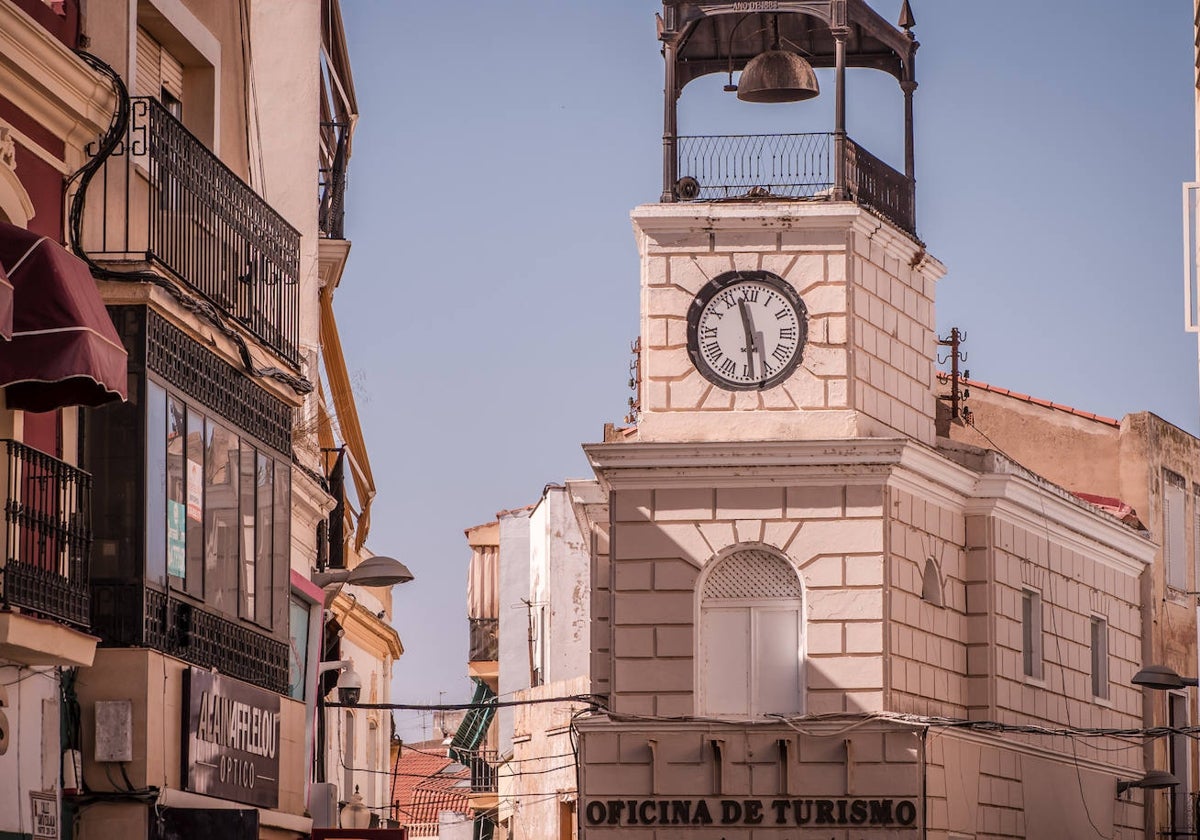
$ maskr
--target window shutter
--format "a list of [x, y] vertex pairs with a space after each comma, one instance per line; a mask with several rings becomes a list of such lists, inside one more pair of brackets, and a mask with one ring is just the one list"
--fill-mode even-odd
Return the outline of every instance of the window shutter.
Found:
[[160, 96], [162, 86], [161, 63], [162, 49], [158, 42], [143, 29], [139, 27], [137, 31], [136, 58], [136, 71], [133, 94], [137, 96], [150, 96], [156, 98]]
[[160, 99], [164, 90], [177, 100], [183, 101], [183, 67], [180, 61], [162, 47], [158, 41], [144, 29], [139, 27], [137, 31], [136, 60], [136, 74], [134, 88], [134, 95]]
[[1163, 547], [1167, 586], [1180, 590], [1186, 589], [1186, 527], [1184, 497], [1184, 488], [1171, 481], [1166, 481], [1164, 489], [1163, 499], [1164, 507], [1164, 524]]

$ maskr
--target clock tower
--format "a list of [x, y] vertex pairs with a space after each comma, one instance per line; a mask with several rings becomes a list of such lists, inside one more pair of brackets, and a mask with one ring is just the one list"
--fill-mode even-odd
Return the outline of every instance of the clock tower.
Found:
[[[906, 2], [898, 30], [859, 0], [788, 0], [720, 3], [667, 0], [659, 23], [666, 73], [662, 202], [635, 209], [633, 219], [641, 260], [642, 310], [638, 438], [650, 441], [781, 440], [905, 436], [931, 445], [934, 441], [935, 284], [944, 271], [916, 235], [912, 97], [915, 90], [913, 20]], [[773, 103], [806, 99], [819, 93], [813, 66], [835, 68], [835, 124], [829, 133], [679, 137], [675, 124], [679, 97], [688, 82], [710, 73], [730, 73], [729, 91], [747, 101]], [[869, 67], [894, 75], [905, 103], [903, 173], [880, 160], [852, 140], [845, 126], [845, 68]]]
[[[1140, 651], [1139, 584], [1156, 546], [1002, 455], [936, 436], [935, 285], [945, 272], [917, 235], [913, 160], [914, 22], [907, 0], [894, 27], [862, 0], [664, 0], [659, 30], [666, 71], [661, 200], [632, 212], [641, 263], [641, 326], [636, 426], [585, 448], [597, 480], [568, 485], [591, 550], [590, 711], [577, 716], [579, 783], [577, 814], [583, 840], [774, 840], [980, 836], [1132, 836], [1143, 817], [1136, 808], [1110, 808], [1117, 778], [1138, 778], [1137, 759], [1098, 745], [1086, 768], [1074, 745], [992, 732], [1003, 725], [1139, 726], [1142, 703], [1115, 674], [1133, 667], [1108, 655], [1108, 633], [1116, 650]], [[755, 135], [736, 125], [726, 136], [681, 136], [675, 111], [684, 87], [702, 75], [727, 74], [727, 92], [764, 106], [832, 95], [834, 124], [827, 132]], [[889, 73], [903, 99], [903, 163], [890, 166], [857, 143], [846, 128], [847, 67]], [[947, 720], [982, 723], [978, 732], [946, 726]], [[1095, 703], [1085, 702], [1089, 662]], [[814, 66], [831, 72], [821, 92]]]

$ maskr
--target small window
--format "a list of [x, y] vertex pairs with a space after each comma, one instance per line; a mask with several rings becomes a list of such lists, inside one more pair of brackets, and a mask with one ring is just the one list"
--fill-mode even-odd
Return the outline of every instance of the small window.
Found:
[[1091, 670], [1092, 692], [1093, 697], [1101, 699], [1107, 699], [1109, 695], [1108, 644], [1108, 625], [1106, 619], [1099, 617], [1092, 617], [1090, 624], [1091, 650]]
[[1166, 582], [1167, 586], [1176, 590], [1186, 590], [1186, 566], [1188, 561], [1186, 543], [1187, 520], [1185, 510], [1185, 484], [1182, 478], [1170, 472], [1164, 472], [1163, 491], [1163, 532], [1162, 541]]
[[1022, 634], [1022, 658], [1024, 675], [1036, 679], [1041, 679], [1043, 675], [1042, 622], [1042, 598], [1040, 593], [1030, 588], [1022, 591], [1022, 614], [1021, 618]]

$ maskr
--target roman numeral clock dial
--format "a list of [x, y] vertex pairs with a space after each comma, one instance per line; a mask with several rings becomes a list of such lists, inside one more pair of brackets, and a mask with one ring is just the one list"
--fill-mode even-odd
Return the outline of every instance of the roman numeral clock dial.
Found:
[[793, 288], [780, 277], [765, 271], [726, 272], [710, 281], [695, 298], [688, 311], [688, 350], [693, 364], [706, 379], [727, 390], [759, 390], [773, 387], [786, 379], [801, 360], [807, 335], [807, 313], [802, 300]]

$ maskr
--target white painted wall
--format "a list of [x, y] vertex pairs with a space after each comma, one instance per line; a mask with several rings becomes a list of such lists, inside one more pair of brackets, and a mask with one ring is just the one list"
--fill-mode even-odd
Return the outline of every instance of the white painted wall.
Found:
[[7, 719], [10, 738], [6, 753], [0, 756], [0, 832], [31, 833], [31, 809], [29, 791], [34, 790], [55, 790], [58, 786], [60, 759], [58, 680], [54, 668], [33, 668], [0, 662], [0, 684], [7, 695], [7, 706], [0, 710]]
[[[528, 613], [524, 601], [529, 601], [530, 559], [529, 510], [508, 512], [500, 516], [499, 667], [499, 694], [504, 697], [530, 686], [528, 635]], [[501, 756], [512, 752], [513, 712], [512, 707], [503, 707], [498, 712], [496, 725], [499, 733], [498, 746]]]

